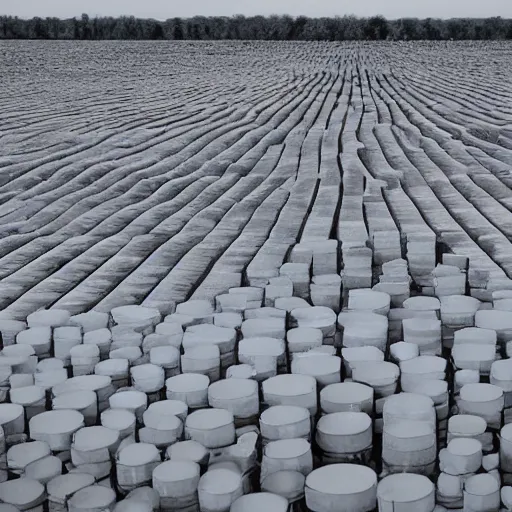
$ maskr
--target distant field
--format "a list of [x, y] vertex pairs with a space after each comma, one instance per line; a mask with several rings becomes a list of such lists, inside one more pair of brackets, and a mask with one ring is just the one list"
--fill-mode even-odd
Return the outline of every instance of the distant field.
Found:
[[512, 46], [508, 43], [347, 43], [72, 42], [0, 41], [0, 311], [17, 320], [40, 308], [52, 306], [78, 313], [92, 309], [108, 312], [115, 306], [136, 303], [172, 312], [172, 305], [193, 298], [213, 298], [231, 288], [276, 275], [296, 243], [334, 239], [341, 241], [340, 269], [348, 250], [371, 246], [375, 265], [405, 255], [413, 278], [419, 286], [430, 287], [436, 249], [470, 257], [469, 284], [472, 295], [485, 300], [512, 275]]

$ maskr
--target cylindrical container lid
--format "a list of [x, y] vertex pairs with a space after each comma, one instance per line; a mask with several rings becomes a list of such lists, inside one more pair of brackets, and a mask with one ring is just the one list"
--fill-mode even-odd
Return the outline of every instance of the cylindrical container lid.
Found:
[[68, 501], [68, 506], [69, 512], [73, 512], [83, 510], [87, 511], [94, 510], [108, 510], [114, 506], [116, 499], [116, 494], [112, 489], [99, 485], [94, 485], [78, 490]]
[[259, 512], [263, 511], [268, 512], [287, 512], [289, 505], [288, 500], [279, 495], [266, 492], [260, 492], [258, 493], [249, 494], [239, 498], [231, 505], [230, 512]]
[[[377, 493], [379, 504], [379, 510], [387, 510], [384, 504], [408, 504], [413, 507], [415, 503], [426, 501], [427, 505], [431, 504], [431, 506], [425, 506], [424, 511], [433, 511], [435, 506], [435, 486], [426, 476], [409, 473], [400, 473], [385, 477], [378, 485]], [[414, 508], [408, 510], [414, 510]]]
[[365, 466], [352, 464], [333, 464], [316, 469], [307, 476], [305, 485], [306, 497], [306, 503], [309, 509], [315, 512], [327, 512], [331, 510], [332, 500], [335, 496], [337, 505], [336, 510], [340, 512], [367, 512], [374, 509], [376, 504], [377, 476], [371, 468]]

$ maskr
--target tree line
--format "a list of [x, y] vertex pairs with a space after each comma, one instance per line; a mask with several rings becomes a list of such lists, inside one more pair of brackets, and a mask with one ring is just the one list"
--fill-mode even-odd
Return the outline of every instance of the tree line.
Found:
[[381, 16], [362, 18], [351, 16], [328, 18], [293, 17], [284, 15], [247, 17], [240, 15], [229, 17], [213, 17], [173, 18], [163, 21], [136, 18], [132, 16], [110, 17], [90, 17], [84, 13], [80, 18], [62, 19], [51, 17], [44, 18], [36, 17], [27, 20], [10, 16], [0, 16], [0, 39], [99, 40], [322, 40], [332, 41], [353, 40], [495, 40], [512, 39], [512, 19], [497, 17], [478, 19], [461, 18], [445, 20], [430, 18], [425, 19], [407, 18], [388, 20]]

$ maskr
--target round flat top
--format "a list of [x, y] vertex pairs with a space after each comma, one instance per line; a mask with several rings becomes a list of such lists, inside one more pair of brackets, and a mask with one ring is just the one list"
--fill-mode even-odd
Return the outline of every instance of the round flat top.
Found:
[[112, 489], [99, 485], [91, 485], [93, 486], [86, 487], [79, 490], [69, 499], [69, 506], [78, 509], [90, 510], [90, 509], [107, 507], [116, 501], [116, 494]]
[[467, 383], [460, 390], [460, 398], [465, 401], [472, 402], [487, 402], [496, 400], [503, 396], [503, 389], [495, 385], [483, 383]]
[[364, 384], [353, 382], [344, 382], [331, 384], [320, 391], [320, 398], [332, 403], [347, 404], [358, 403], [369, 400], [373, 400], [374, 392], [373, 388]]
[[214, 408], [210, 408], [208, 409], [202, 409], [195, 411], [187, 416], [186, 421], [186, 427], [198, 430], [211, 430], [229, 425], [235, 421], [233, 415], [229, 410]]
[[264, 480], [261, 485], [262, 490], [277, 494], [284, 497], [293, 499], [304, 494], [305, 476], [298, 471], [284, 470], [282, 471], [278, 471], [267, 476]]
[[407, 299], [403, 302], [403, 308], [418, 311], [438, 311], [442, 305], [437, 297], [417, 296], [415, 297], [411, 297]]
[[483, 496], [494, 493], [499, 491], [500, 487], [496, 479], [492, 475], [488, 474], [478, 474], [468, 478], [465, 482], [464, 489], [467, 493], [478, 496]]
[[482, 446], [481, 442], [473, 438], [459, 437], [460, 438], [455, 438], [450, 441], [447, 446], [447, 450], [451, 453], [455, 455], [468, 456], [482, 451]]
[[299, 406], [277, 405], [267, 408], [260, 416], [260, 422], [265, 423], [263, 424], [274, 426], [289, 425], [301, 422], [302, 421], [311, 419], [308, 409]]
[[135, 414], [129, 410], [120, 408], [118, 409], [107, 409], [101, 413], [101, 422], [102, 426], [115, 430], [123, 430], [130, 427], [135, 424], [136, 420]]
[[298, 457], [306, 453], [311, 450], [311, 445], [307, 440], [300, 438], [295, 438], [291, 439], [284, 439], [270, 442], [265, 446], [264, 453], [267, 457], [275, 459], [288, 459]]
[[262, 382], [263, 392], [283, 396], [298, 396], [310, 394], [312, 392], [316, 389], [316, 380], [312, 377], [308, 375], [294, 374], [285, 374], [272, 377]]
[[171, 377], [165, 381], [165, 385], [167, 389], [176, 392], [188, 392], [199, 391], [208, 388], [210, 381], [209, 377], [205, 375], [193, 373], [186, 373]]
[[153, 479], [155, 479], [164, 482], [177, 482], [199, 477], [200, 473], [200, 466], [194, 462], [186, 460], [170, 460], [158, 465], [153, 471]]
[[242, 487], [242, 483], [241, 474], [235, 472], [228, 469], [220, 468], [216, 469], [209, 469], [201, 478], [198, 485], [199, 494], [202, 491], [211, 494], [225, 494], [233, 492]]
[[377, 496], [384, 501], [403, 503], [412, 503], [425, 498], [434, 492], [434, 485], [426, 476], [409, 473], [402, 473], [388, 476], [383, 479], [379, 484], [377, 490]]
[[479, 435], [484, 433], [487, 427], [487, 423], [486, 420], [478, 416], [461, 414], [452, 416], [448, 421], [448, 431], [453, 434], [472, 435]]
[[107, 448], [115, 444], [119, 439], [119, 431], [102, 426], [92, 426], [80, 429], [75, 434], [72, 447], [80, 451], [92, 451], [104, 448]]
[[248, 494], [241, 497], [234, 501], [230, 508], [230, 512], [259, 512], [263, 511], [272, 512], [287, 512], [289, 504], [288, 500], [276, 494], [265, 492], [260, 492], [258, 493]]
[[23, 477], [21, 478], [0, 483], [0, 500], [10, 504], [24, 506], [37, 500], [43, 496], [46, 488], [38, 481]]
[[92, 475], [84, 473], [70, 473], [63, 475], [59, 475], [52, 479], [47, 485], [47, 489], [49, 496], [53, 496], [61, 498], [65, 498], [73, 494], [80, 489], [93, 485], [95, 481], [94, 477]]
[[222, 379], [209, 385], [208, 393], [209, 397], [216, 399], [221, 399], [228, 400], [239, 399], [252, 396], [258, 393], [258, 385], [256, 381], [250, 379], [236, 378], [232, 378], [228, 379]]
[[128, 445], [121, 450], [118, 455], [118, 462], [123, 465], [128, 466], [141, 466], [156, 460], [160, 460], [160, 454], [157, 448], [152, 444], [139, 442]]
[[334, 495], [349, 495], [363, 492], [377, 485], [377, 474], [370, 468], [365, 466], [352, 464], [331, 464], [315, 470], [308, 475], [306, 479], [306, 487], [307, 487], [320, 493]]
[[75, 410], [67, 410], [56, 410], [48, 411], [38, 414], [30, 419], [29, 428], [31, 434], [60, 434], [73, 432], [80, 428], [84, 423], [84, 416], [79, 412]]
[[372, 421], [368, 414], [361, 412], [339, 412], [322, 416], [318, 422], [316, 429], [326, 434], [337, 435], [352, 435], [364, 432], [370, 428], [372, 424]]

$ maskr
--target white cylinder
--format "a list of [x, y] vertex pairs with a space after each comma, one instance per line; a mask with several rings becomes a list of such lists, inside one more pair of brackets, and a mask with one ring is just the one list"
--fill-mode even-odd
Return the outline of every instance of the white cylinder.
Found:
[[316, 441], [319, 448], [325, 452], [336, 454], [355, 454], [371, 448], [373, 431], [371, 418], [365, 413], [361, 412], [339, 412], [322, 416], [318, 422], [316, 430]]
[[72, 410], [58, 410], [44, 412], [35, 416], [30, 420], [29, 425], [30, 438], [34, 440], [38, 440], [47, 442], [52, 451], [65, 451], [70, 449], [73, 434], [84, 427], [84, 417], [80, 412]]
[[129, 445], [120, 450], [116, 458], [116, 473], [118, 486], [124, 491], [129, 491], [136, 487], [142, 486], [151, 483], [153, 471], [161, 462], [160, 454], [157, 448], [153, 445], [140, 442]]
[[262, 459], [260, 480], [262, 481], [267, 477], [276, 472], [286, 470], [298, 471], [307, 476], [313, 469], [313, 460], [310, 442], [302, 438], [294, 438], [292, 439], [284, 439], [270, 442], [265, 446]]
[[19, 332], [16, 337], [16, 343], [30, 346], [34, 349], [36, 356], [49, 355], [51, 346], [52, 332], [50, 327], [35, 327]]
[[512, 340], [512, 316], [510, 312], [494, 310], [479, 310], [475, 316], [475, 326], [482, 328], [495, 330], [497, 334], [497, 340], [501, 343], [505, 343]]
[[36, 480], [45, 485], [51, 480], [57, 476], [62, 474], [62, 460], [55, 456], [50, 455], [32, 462], [25, 467], [24, 476], [29, 479]]
[[155, 308], [149, 308], [137, 305], [127, 305], [114, 308], [111, 311], [111, 315], [115, 323], [121, 325], [129, 327], [138, 332], [142, 332], [149, 328], [153, 327], [161, 321], [161, 313]]
[[177, 416], [169, 415], [161, 415], [146, 411], [143, 417], [145, 426], [139, 430], [139, 438], [141, 442], [154, 444], [158, 449], [163, 449], [181, 439], [183, 431], [183, 423]]
[[118, 389], [127, 385], [129, 376], [129, 361], [126, 359], [107, 359], [100, 362], [95, 365], [94, 372], [97, 375], [104, 375], [110, 377], [115, 388]]
[[70, 409], [78, 411], [84, 416], [84, 421], [86, 426], [95, 425], [98, 416], [97, 397], [93, 391], [72, 391], [55, 397], [52, 402], [52, 410]]
[[4, 431], [5, 437], [23, 433], [25, 428], [25, 415], [23, 406], [18, 404], [0, 403], [0, 425]]
[[455, 331], [454, 336], [454, 346], [461, 344], [476, 344], [491, 345], [495, 346], [497, 342], [497, 335], [495, 331], [491, 329], [485, 329], [477, 327], [468, 327]]
[[259, 413], [259, 402], [258, 385], [255, 380], [247, 379], [239, 379], [233, 378], [231, 379], [223, 379], [210, 385], [208, 391], [208, 398], [210, 407], [225, 409], [232, 413], [236, 422], [254, 420], [256, 421]]
[[385, 402], [383, 409], [383, 418], [385, 426], [405, 420], [424, 421], [430, 424], [435, 428], [436, 422], [436, 415], [434, 407], [434, 403], [432, 399], [426, 396], [413, 393], [400, 393], [389, 397]]
[[439, 461], [441, 471], [451, 475], [465, 475], [476, 472], [481, 467], [482, 461], [482, 444], [478, 440], [470, 438], [461, 438], [452, 439], [448, 444], [447, 447], [439, 452]]
[[415, 311], [440, 311], [441, 305], [439, 299], [435, 297], [421, 296], [416, 296], [406, 299], [403, 303], [403, 308]]
[[320, 395], [320, 403], [322, 412], [326, 414], [331, 413], [350, 411], [359, 412], [364, 412], [370, 415], [373, 415], [374, 392], [373, 388], [369, 386], [355, 382], [342, 382], [344, 383], [332, 384], [321, 390]]
[[384, 361], [382, 362], [363, 362], [359, 364], [353, 369], [352, 376], [353, 380], [357, 382], [369, 385], [373, 388], [377, 397], [385, 397], [391, 395], [395, 392], [400, 372], [399, 367], [395, 364]]
[[86, 345], [90, 344], [95, 345], [100, 349], [100, 358], [106, 358], [110, 350], [112, 339], [112, 334], [110, 330], [106, 328], [103, 328], [95, 330], [89, 332], [85, 332], [83, 336], [83, 344]]
[[284, 470], [273, 473], [261, 481], [261, 490], [263, 491], [272, 493], [283, 497], [291, 504], [302, 499], [304, 496], [305, 484], [305, 476], [301, 473], [297, 471], [288, 471]]
[[130, 368], [130, 374], [134, 388], [145, 393], [153, 393], [159, 391], [164, 387], [165, 379], [165, 373], [163, 368], [154, 364], [143, 364]]
[[241, 475], [227, 469], [218, 468], [220, 469], [209, 469], [201, 478], [198, 485], [198, 492], [200, 507], [202, 512], [229, 512], [232, 504], [243, 495], [242, 479]]
[[306, 479], [305, 491], [307, 507], [314, 512], [368, 512], [374, 510], [376, 506], [377, 477], [374, 471], [368, 467], [351, 464], [333, 464], [317, 469], [309, 474]]
[[34, 479], [21, 478], [0, 483], [0, 501], [4, 503], [14, 505], [20, 510], [24, 510], [28, 511], [35, 510], [38, 512], [43, 510], [42, 506], [46, 497], [44, 485]]
[[344, 363], [345, 375], [349, 379], [352, 375], [352, 368], [357, 364], [366, 361], [378, 361], [376, 362], [384, 361], [384, 353], [378, 348], [371, 346], [364, 346], [362, 347], [343, 348], [341, 351], [341, 355]]
[[73, 376], [82, 375], [93, 374], [95, 365], [100, 362], [100, 351], [98, 346], [94, 345], [76, 345], [70, 349], [71, 364], [73, 367]]
[[108, 510], [113, 509], [116, 501], [116, 494], [112, 489], [99, 485], [91, 485], [91, 486], [80, 489], [68, 500], [68, 506], [69, 512], [95, 512], [101, 510]]
[[220, 380], [220, 352], [218, 346], [214, 345], [210, 346], [202, 346], [189, 348], [181, 357], [181, 367], [183, 373], [194, 373], [203, 374], [209, 377], [211, 383]]
[[198, 507], [198, 499], [197, 490], [200, 477], [200, 466], [194, 462], [182, 460], [170, 460], [162, 463], [154, 469], [152, 478], [153, 486], [160, 496], [160, 502], [162, 510], [186, 510], [188, 506], [193, 510], [194, 506]]
[[22, 405], [25, 410], [25, 415], [29, 421], [32, 417], [45, 411], [46, 407], [46, 397], [45, 390], [37, 386], [28, 386], [26, 387], [10, 389], [10, 403]]
[[207, 448], [217, 448], [232, 445], [235, 441], [235, 430], [233, 414], [225, 409], [200, 409], [188, 415], [185, 424], [185, 438], [197, 441]]
[[178, 460], [191, 461], [205, 466], [209, 460], [210, 454], [209, 450], [199, 443], [191, 440], [183, 441], [175, 443], [167, 448], [166, 453], [166, 457], [170, 460]]
[[264, 337], [250, 337], [240, 340], [238, 347], [238, 358], [240, 363], [249, 364], [256, 370], [256, 380], [260, 381], [276, 375], [277, 371], [277, 367], [279, 363], [284, 363], [285, 359], [285, 345], [283, 340], [279, 339]]
[[441, 306], [441, 318], [443, 325], [445, 325], [453, 328], [470, 327], [475, 325], [475, 315], [477, 312], [481, 302], [477, 299], [472, 297], [460, 295], [448, 295], [440, 298]]
[[409, 472], [430, 475], [434, 468], [437, 452], [435, 427], [429, 422], [425, 421], [404, 420], [400, 420], [389, 424], [384, 421], [383, 433], [382, 460], [387, 470], [392, 473]]
[[209, 378], [205, 375], [193, 373], [188, 373], [175, 376], [168, 379], [165, 381], [167, 399], [179, 400], [187, 404], [190, 409], [205, 407], [208, 405], [208, 389], [210, 382]]
[[504, 472], [508, 473], [512, 473], [512, 424], [508, 424], [503, 427], [500, 432], [500, 469]]
[[149, 351], [150, 363], [163, 368], [165, 374], [165, 378], [169, 378], [180, 373], [180, 353], [177, 348], [170, 346], [157, 346], [159, 347], [154, 347]]
[[112, 455], [118, 447], [120, 439], [119, 431], [114, 430], [101, 426], [84, 427], [76, 432], [73, 437], [73, 442], [71, 446], [71, 458], [74, 465], [79, 466], [90, 465], [110, 461]]
[[136, 418], [134, 413], [125, 409], [107, 409], [101, 413], [101, 425], [110, 429], [119, 431], [120, 438], [122, 439], [135, 434], [136, 422]]
[[81, 489], [88, 487], [94, 484], [96, 479], [91, 475], [80, 473], [68, 473], [64, 475], [59, 475], [52, 479], [47, 485], [47, 490], [49, 501], [49, 510], [53, 512], [54, 511], [67, 510], [67, 503], [68, 499]]
[[141, 391], [130, 390], [126, 391], [118, 391], [109, 398], [109, 404], [111, 409], [125, 409], [134, 413], [137, 419], [141, 422], [143, 413], [147, 409], [148, 399], [146, 394]]
[[9, 448], [7, 452], [7, 465], [10, 472], [19, 475], [23, 474], [27, 465], [37, 460], [40, 460], [52, 454], [49, 446], [46, 442], [40, 441], [31, 441], [28, 442], [16, 444]]
[[309, 411], [304, 407], [280, 405], [270, 407], [261, 414], [259, 422], [261, 434], [264, 442], [273, 441], [282, 439], [301, 438], [309, 440], [311, 429], [311, 419]]
[[307, 408], [313, 416], [317, 411], [317, 384], [316, 379], [308, 375], [290, 374], [283, 374], [268, 379], [262, 383], [263, 397], [264, 401], [268, 406], [277, 405], [293, 405]]
[[491, 384], [479, 383], [474, 384], [467, 384], [460, 389], [460, 399], [458, 403], [460, 413], [465, 414], [471, 414], [479, 416], [483, 418], [487, 421], [488, 426], [499, 426], [501, 422], [501, 415], [504, 405], [504, 396], [503, 389], [497, 386]]
[[426, 355], [428, 356], [420, 356], [416, 358], [407, 360], [400, 363], [401, 377], [401, 384], [402, 390], [407, 392], [410, 388], [410, 386], [415, 384], [421, 380], [444, 380], [445, 378], [447, 360], [441, 357]]
[[144, 487], [139, 487], [131, 491], [126, 498], [127, 499], [140, 503], [147, 503], [150, 505], [150, 509], [154, 512], [158, 512], [160, 508], [160, 496], [156, 490], [149, 486], [142, 486]]
[[495, 360], [496, 352], [494, 345], [472, 344], [458, 344], [453, 347], [452, 352], [452, 356], [456, 369], [470, 369], [477, 370], [480, 375], [489, 375], [491, 366]]
[[292, 310], [290, 314], [293, 326], [296, 327], [305, 327], [316, 328], [322, 330], [324, 338], [330, 337], [334, 336], [336, 329], [336, 313], [329, 308], [322, 306], [315, 306], [307, 308], [299, 308]]
[[278, 495], [266, 492], [260, 492], [243, 496], [234, 501], [230, 508], [230, 512], [259, 512], [263, 511], [270, 512], [287, 512], [289, 507], [288, 500]]
[[306, 352], [316, 347], [322, 346], [323, 338], [322, 330], [314, 328], [301, 327], [299, 328], [293, 328], [287, 331], [286, 338], [287, 336], [288, 352], [293, 360], [293, 354], [302, 352]]
[[315, 378], [320, 389], [330, 384], [341, 382], [341, 358], [322, 354], [305, 353], [296, 356], [292, 362], [292, 374], [308, 375]]
[[412, 318], [408, 319], [404, 319], [402, 322], [404, 337], [404, 341], [417, 344], [421, 355], [439, 355], [442, 349], [441, 338], [441, 321], [425, 318]]
[[386, 316], [380, 315], [370, 312], [349, 311], [338, 314], [338, 324], [343, 330], [343, 347], [375, 346], [383, 351], [386, 349], [388, 334], [388, 320]]
[[54, 351], [55, 357], [62, 360], [65, 367], [69, 366], [71, 363], [71, 349], [75, 346], [82, 344], [82, 335], [79, 327], [67, 326], [65, 327], [58, 327], [54, 329], [53, 334]]
[[426, 476], [414, 474], [404, 473], [386, 476], [379, 484], [377, 490], [378, 508], [379, 512], [433, 512], [436, 506], [435, 497], [435, 486]]
[[71, 316], [69, 320], [68, 324], [81, 327], [84, 333], [108, 327], [109, 315], [108, 313], [100, 312], [92, 310], [87, 312]]
[[404, 361], [408, 360], [413, 359], [419, 356], [419, 346], [414, 343], [407, 343], [402, 341], [394, 343], [390, 346], [390, 355], [392, 361], [399, 364]]
[[480, 383], [480, 375], [478, 370], [457, 370], [454, 375], [454, 393], [458, 394], [463, 386], [470, 383]]
[[90, 390], [96, 392], [98, 398], [98, 402], [101, 412], [102, 408], [102, 404], [106, 404], [109, 398], [115, 391], [110, 378], [111, 377], [99, 375], [85, 375], [71, 378], [63, 383], [53, 387], [52, 392], [54, 396], [73, 390]]
[[464, 511], [471, 512], [499, 512], [501, 503], [500, 492], [500, 486], [494, 477], [489, 474], [480, 474], [469, 477], [464, 484]]
[[152, 416], [160, 417], [169, 416], [175, 416], [179, 418], [184, 423], [188, 414], [188, 406], [184, 402], [177, 400], [162, 400], [149, 405], [142, 418], [146, 418], [151, 415]]
[[503, 359], [505, 360], [493, 361], [490, 372], [490, 383], [503, 389], [504, 393], [504, 401], [505, 399], [504, 407], [507, 408], [512, 406], [512, 359]]
[[385, 316], [389, 313], [391, 299], [389, 294], [384, 292], [369, 290], [371, 289], [351, 289], [348, 294], [348, 310], [367, 311]]

